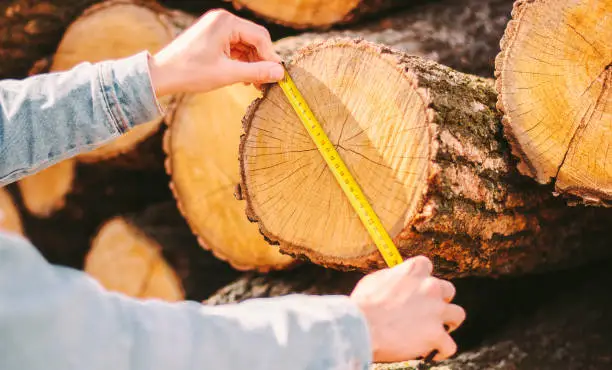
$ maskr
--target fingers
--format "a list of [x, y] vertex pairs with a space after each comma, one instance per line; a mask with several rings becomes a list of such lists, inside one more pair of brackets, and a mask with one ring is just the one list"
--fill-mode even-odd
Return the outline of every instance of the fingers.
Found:
[[431, 262], [427, 257], [423, 256], [416, 256], [405, 261], [392, 269], [402, 273], [407, 274], [418, 276], [425, 276], [430, 275], [433, 271], [433, 266]]
[[271, 83], [276, 82], [283, 78], [284, 74], [284, 69], [280, 64], [267, 61], [248, 63], [231, 60], [228, 61], [229, 67], [233, 81], [230, 81], [231, 83], [240, 82], [259, 84]]
[[437, 355], [434, 357], [434, 361], [441, 361], [450, 357], [455, 354], [457, 350], [457, 346], [451, 336], [445, 332], [439, 336], [440, 338], [436, 347], [438, 351]]
[[265, 60], [280, 63], [281, 58], [274, 50], [269, 32], [263, 27], [244, 19], [235, 16], [234, 25], [233, 42], [237, 43], [242, 42], [253, 46], [264, 61]]
[[448, 333], [452, 332], [458, 328], [464, 321], [466, 317], [465, 310], [461, 307], [457, 305], [453, 304], [448, 304], [445, 308], [442, 315], [442, 319], [444, 323], [448, 326]]
[[442, 297], [446, 302], [450, 303], [454, 298], [456, 293], [456, 289], [454, 285], [450, 282], [445, 280], [438, 279], [441, 287], [442, 293]]

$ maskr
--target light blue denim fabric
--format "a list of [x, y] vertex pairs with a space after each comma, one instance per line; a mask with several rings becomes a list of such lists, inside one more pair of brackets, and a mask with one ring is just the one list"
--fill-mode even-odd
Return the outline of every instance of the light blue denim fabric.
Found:
[[[49, 264], [28, 241], [16, 235], [0, 232], [0, 370], [213, 370], [367, 369], [372, 359], [368, 328], [358, 308], [345, 296], [320, 297], [301, 295], [252, 300], [241, 304], [210, 307], [194, 302], [168, 303], [155, 300], [142, 301], [106, 291], [95, 281], [80, 271]], [[20, 81], [0, 81], [0, 180], [4, 184], [109, 141], [137, 124], [149, 121], [162, 114], [150, 83], [146, 52], [128, 58], [96, 64], [82, 64], [67, 72], [37, 76]]]

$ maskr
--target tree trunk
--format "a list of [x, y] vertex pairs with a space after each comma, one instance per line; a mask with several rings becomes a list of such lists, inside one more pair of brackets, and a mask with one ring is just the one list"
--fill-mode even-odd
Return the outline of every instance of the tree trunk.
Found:
[[164, 142], [167, 155], [166, 168], [172, 179], [171, 187], [181, 211], [198, 237], [200, 244], [222, 259], [226, 260], [238, 269], [264, 271], [287, 268], [295, 262], [291, 257], [280, 254], [277, 247], [271, 246], [261, 239], [256, 226], [248, 222], [244, 215], [244, 208], [234, 197], [235, 188], [239, 180], [239, 168], [236, 160], [241, 129], [240, 120], [250, 102], [259, 95], [255, 88], [239, 85], [235, 85], [204, 94], [187, 95], [180, 103], [170, 122]]
[[[307, 47], [296, 54], [289, 71], [316, 116], [322, 124], [404, 257], [424, 254], [434, 259], [439, 274], [447, 276], [515, 274], [570, 266], [608, 254], [611, 237], [607, 229], [612, 215], [601, 210], [570, 208], [551, 195], [549, 188], [538, 186], [517, 172], [507, 144], [501, 134], [501, 116], [495, 108], [496, 96], [492, 81], [460, 73], [436, 63], [363, 41], [334, 40]], [[330, 267], [368, 271], [384, 267], [382, 258], [280, 88], [276, 84], [265, 91], [264, 97], [253, 103], [243, 121], [245, 130], [240, 149], [242, 198], [247, 201], [247, 216], [258, 224], [266, 238], [280, 245], [280, 251]]]
[[[17, 193], [27, 235], [35, 246], [39, 248], [49, 261], [81, 269], [85, 254], [89, 248], [92, 237], [101, 223], [116, 215], [135, 212], [149, 205], [164, 201], [172, 201], [172, 196], [167, 185], [167, 177], [163, 171], [136, 171], [110, 167], [103, 164], [90, 165], [78, 164], [74, 168], [74, 180], [70, 184], [62, 207], [52, 214], [45, 217], [37, 217], [26, 211], [24, 203], [33, 202], [33, 198], [28, 201], [27, 196], [37, 196], [41, 201], [45, 199], [45, 185], [42, 179], [26, 193], [20, 185], [22, 191]], [[58, 179], [51, 179], [47, 186], [51, 187], [54, 181], [62, 181]]]
[[[239, 182], [239, 170], [234, 166], [241, 127], [240, 121], [249, 103], [260, 95], [254, 88], [235, 85], [210, 93], [187, 96], [179, 105], [176, 114], [170, 120], [170, 125], [165, 138], [165, 149], [168, 155], [167, 168], [172, 177], [172, 187], [180, 208], [202, 244], [237, 268], [263, 271], [285, 268], [293, 263], [292, 259], [280, 253], [262, 240], [255, 225], [250, 225], [243, 218], [243, 206], [233, 199], [234, 186]], [[371, 41], [380, 41], [409, 52], [448, 62], [453, 66], [491, 76], [493, 75], [493, 60], [512, 4], [512, 0], [492, 0], [481, 2], [474, 0], [463, 0], [456, 3], [448, 1], [416, 8], [412, 11], [358, 28], [353, 31], [334, 31], [323, 33], [314, 33], [284, 39], [276, 43], [276, 49], [283, 56], [289, 58], [295, 49], [319, 40], [342, 36], [363, 37]], [[458, 40], [465, 40], [465, 44], [459, 44]], [[217, 217], [209, 217], [213, 212]]]
[[169, 301], [176, 301], [186, 299], [201, 300], [235, 278], [237, 273], [226, 264], [200, 248], [185, 222], [178, 212], [173, 202], [166, 202], [149, 207], [142, 212], [136, 214], [114, 217], [102, 226], [92, 242], [92, 246], [85, 263], [85, 271], [98, 280], [105, 288], [139, 298], [157, 298]]
[[560, 1], [538, 0], [534, 1], [517, 1], [513, 10], [513, 20], [509, 23], [501, 44], [502, 50], [497, 59], [497, 88], [499, 95], [499, 107], [504, 113], [504, 127], [514, 152], [520, 159], [519, 170], [542, 183], [554, 183], [555, 192], [569, 196], [573, 202], [612, 206], [612, 156], [609, 152], [612, 135], [609, 129], [612, 121], [612, 44], [610, 37], [612, 33], [612, 3], [608, 1]]
[[20, 213], [10, 193], [4, 188], [0, 188], [0, 231], [5, 232], [7, 231], [23, 235], [23, 227]]
[[0, 5], [0, 79], [25, 77], [29, 69], [37, 60], [53, 53], [69, 23], [85, 9], [100, 0], [4, 0]]
[[314, 28], [325, 29], [336, 25], [350, 23], [369, 15], [410, 4], [408, 0], [356, 0], [352, 1], [338, 0], [330, 0], [324, 1], [316, 0], [233, 0], [234, 7], [239, 10], [245, 8], [268, 21], [297, 29]]
[[290, 272], [280, 271], [263, 274], [250, 273], [246, 274], [230, 284], [220, 289], [204, 302], [211, 305], [238, 303], [249, 299], [273, 297], [299, 293], [313, 295], [325, 295], [338, 294], [349, 295], [362, 275], [354, 272], [342, 272], [323, 268], [313, 265], [304, 265]]
[[289, 58], [294, 52], [310, 43], [323, 41], [333, 38], [362, 38], [368, 41], [384, 44], [407, 53], [433, 60], [462, 72], [488, 77], [494, 77], [494, 61], [499, 49], [499, 43], [510, 16], [513, 0], [443, 0], [417, 6], [405, 11], [349, 29], [314, 33], [307, 33], [283, 39], [276, 42], [276, 49], [284, 57]]
[[[50, 70], [55, 71], [67, 70], [82, 62], [96, 62], [130, 56], [144, 50], [155, 53], [177, 36], [180, 32], [194, 21], [193, 17], [181, 12], [168, 10], [153, 2], [125, 0], [110, 0], [88, 8], [66, 31], [53, 58]], [[160, 131], [161, 119], [141, 124], [115, 140], [90, 152], [79, 155], [78, 160], [84, 162], [96, 162], [117, 156], [134, 150], [140, 144]], [[138, 158], [146, 155], [150, 145], [143, 145], [143, 150], [133, 155], [131, 160], [117, 161], [121, 164], [144, 165]], [[172, 97], [161, 98], [161, 104], [166, 110], [171, 107]], [[153, 165], [161, 163], [153, 158]], [[126, 37], [126, 35], [138, 35], [138, 37]]]

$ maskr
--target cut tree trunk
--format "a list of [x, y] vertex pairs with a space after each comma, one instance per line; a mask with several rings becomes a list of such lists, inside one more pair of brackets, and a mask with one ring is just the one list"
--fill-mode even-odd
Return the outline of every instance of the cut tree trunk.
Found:
[[279, 40], [275, 43], [277, 51], [284, 57], [290, 57], [294, 51], [313, 42], [319, 42], [334, 38], [362, 38], [368, 41], [388, 45], [407, 53], [433, 60], [462, 72], [493, 78], [495, 57], [499, 51], [499, 41], [510, 18], [513, 0], [444, 0], [425, 4], [379, 20], [375, 20], [348, 30], [337, 30], [314, 33], [307, 33]]
[[[233, 186], [239, 182], [239, 172], [234, 167], [240, 131], [240, 121], [249, 103], [259, 95], [252, 87], [232, 86], [211, 93], [185, 97], [171, 121], [165, 139], [165, 149], [168, 154], [167, 168], [172, 177], [172, 187], [182, 212], [196, 234], [200, 236], [200, 242], [220, 257], [227, 260], [239, 269], [256, 269], [261, 271], [284, 268], [292, 263], [292, 259], [282, 255], [263, 241], [256, 230], [256, 226], [248, 224], [243, 218], [243, 206], [232, 198]], [[281, 40], [276, 43], [276, 49], [284, 57], [289, 58], [296, 49], [311, 42], [341, 36], [359, 37], [392, 45], [408, 52], [443, 61], [455, 67], [487, 76], [493, 76], [493, 61], [498, 49], [498, 45], [512, 6], [512, 0], [463, 0], [455, 2], [447, 1], [416, 8], [409, 12], [365, 25], [352, 31], [336, 31], [306, 34]]]
[[519, 170], [542, 183], [554, 182], [555, 192], [569, 196], [573, 203], [583, 202], [589, 204], [612, 205], [612, 153], [609, 149], [612, 142], [610, 127], [612, 120], [612, 19], [612, 2], [585, 0], [547, 0], [525, 1], [516, 1], [512, 14], [513, 18], [509, 24], [501, 44], [502, 50], [497, 59], [497, 88], [499, 95], [499, 107], [504, 113], [504, 127], [514, 152], [520, 159]]
[[[72, 23], [65, 33], [53, 58], [50, 70], [55, 71], [67, 70], [83, 62], [95, 62], [126, 57], [133, 55], [144, 50], [155, 53], [177, 36], [181, 31], [193, 22], [194, 18], [184, 13], [169, 10], [149, 1], [111, 0], [90, 7]], [[144, 165], [141, 156], [147, 156], [151, 145], [143, 145], [142, 150], [135, 150], [137, 146], [160, 131], [161, 118], [150, 122], [140, 124], [127, 133], [107, 144], [90, 152], [79, 155], [78, 160], [84, 162], [95, 162], [110, 158], [132, 151], [136, 160], [121, 161], [118, 163]], [[163, 97], [160, 102], [166, 110], [170, 107], [171, 97]], [[163, 162], [153, 158], [153, 165]], [[137, 37], [125, 37], [128, 35], [137, 35]]]
[[[81, 269], [85, 254], [89, 248], [92, 237], [101, 223], [116, 215], [135, 212], [149, 205], [164, 201], [172, 201], [172, 196], [167, 185], [167, 175], [162, 171], [136, 171], [106, 166], [102, 164], [89, 165], [77, 164], [74, 169], [74, 179], [71, 183], [63, 207], [47, 217], [37, 217], [26, 211], [24, 204], [29, 201], [25, 197], [35, 195], [44, 200], [44, 195], [36, 195], [35, 191], [44, 192], [44, 183], [39, 183], [32, 187], [33, 192], [16, 192], [24, 221], [27, 235], [35, 246], [39, 248], [46, 258], [52, 262]], [[49, 185], [61, 179], [56, 179], [47, 184]]]
[[13, 78], [22, 78], [26, 76], [28, 71], [34, 62], [54, 52], [66, 28], [73, 19], [89, 6], [101, 0], [5, 0], [0, 3], [0, 79]]
[[[67, 70], [84, 61], [95, 62], [130, 56], [145, 49], [153, 53], [169, 42], [192, 21], [193, 17], [174, 11], [170, 11], [149, 1], [114, 0], [94, 5], [88, 9], [70, 25], [63, 37], [55, 55], [41, 59], [32, 67], [29, 74], [34, 75], [54, 71]], [[161, 119], [141, 124], [115, 140], [92, 151], [67, 159], [60, 163], [21, 180], [19, 186], [26, 207], [30, 213], [39, 217], [49, 217], [63, 207], [69, 193], [74, 186], [75, 168], [77, 162], [92, 163], [103, 161], [102, 166], [127, 168], [136, 170], [163, 171], [164, 154], [162, 148], [163, 127]], [[162, 99], [161, 103], [169, 113], [172, 109], [172, 97]], [[139, 35], [139, 37], [124, 37], [130, 34]]]
[[75, 168], [76, 163], [74, 159], [67, 159], [48, 168], [23, 178], [17, 183], [25, 206], [29, 213], [38, 217], [44, 218], [49, 217], [54, 213], [64, 207], [66, 203], [66, 197], [72, 188], [76, 169]]
[[262, 18], [272, 22], [297, 29], [314, 28], [326, 29], [336, 25], [353, 22], [365, 16], [410, 4], [411, 0], [285, 0], [233, 0], [234, 7], [239, 10], [245, 8]]
[[85, 271], [98, 280], [106, 289], [139, 298], [156, 298], [172, 301], [191, 299], [200, 301], [222, 286], [236, 277], [237, 273], [226, 264], [200, 248], [185, 222], [178, 212], [173, 201], [150, 206], [141, 213], [116, 217], [103, 224], [93, 241], [92, 246], [85, 263]]
[[174, 115], [169, 119], [170, 125], [165, 136], [164, 145], [167, 155], [166, 168], [172, 179], [171, 187], [180, 209], [192, 228], [202, 246], [211, 250], [220, 258], [226, 260], [240, 270], [255, 269], [261, 271], [286, 268], [295, 262], [291, 257], [280, 254], [277, 247], [271, 246], [260, 237], [256, 225], [251, 224], [244, 216], [244, 206], [234, 198], [235, 187], [239, 182], [239, 170], [237, 158], [241, 129], [240, 120], [249, 104], [259, 95], [255, 88], [241, 85], [235, 85], [204, 94], [187, 95], [181, 100]]
[[[612, 215], [596, 208], [578, 209], [565, 206], [564, 202], [553, 197], [549, 188], [540, 186], [517, 172], [507, 143], [502, 136], [501, 116], [495, 107], [496, 95], [492, 81], [460, 73], [439, 64], [365, 41], [332, 40], [310, 46], [298, 52], [288, 68], [297, 85], [351, 171], [404, 257], [425, 254], [434, 260], [437, 272], [445, 276], [514, 274], [569, 266], [608, 254], [612, 237], [607, 229]], [[242, 199], [247, 201], [247, 216], [258, 224], [265, 237], [279, 245], [282, 252], [330, 267], [368, 271], [384, 267], [384, 261], [278, 85], [267, 88], [263, 98], [253, 103], [243, 121], [245, 130], [240, 149]]]
[[4, 188], [0, 188], [0, 231], [6, 231], [23, 235], [23, 227], [20, 213], [10, 193]]

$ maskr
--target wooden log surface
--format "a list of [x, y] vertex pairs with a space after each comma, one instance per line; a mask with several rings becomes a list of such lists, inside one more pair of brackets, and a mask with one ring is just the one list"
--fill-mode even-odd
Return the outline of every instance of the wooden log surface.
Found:
[[[315, 114], [322, 123], [405, 258], [423, 253], [433, 259], [440, 274], [447, 276], [515, 274], [566, 267], [608, 254], [610, 237], [606, 230], [611, 214], [594, 209], [572, 209], [551, 195], [549, 188], [539, 186], [516, 171], [513, 157], [501, 133], [501, 116], [495, 107], [496, 95], [492, 81], [457, 72], [436, 63], [364, 41], [333, 40], [307, 47], [296, 53], [289, 70]], [[252, 105], [244, 119], [245, 134], [241, 143], [241, 191], [250, 219], [257, 222], [264, 235], [280, 246], [281, 251], [330, 267], [368, 271], [385, 266], [382, 259], [279, 87], [273, 86]]]
[[170, 201], [147, 207], [143, 212], [114, 217], [102, 225], [92, 242], [91, 249], [86, 258], [84, 270], [98, 280], [105, 288], [139, 298], [156, 298], [168, 301], [177, 301], [186, 299], [201, 300], [236, 277], [237, 273], [227, 265], [199, 247], [189, 228], [178, 212], [174, 203]]
[[8, 232], [20, 234], [24, 234], [22, 221], [20, 213], [11, 194], [4, 188], [0, 188], [0, 231], [4, 232]]
[[0, 3], [0, 79], [25, 77], [29, 69], [36, 61], [53, 53], [57, 46], [66, 28], [82, 11], [100, 0], [5, 0]]
[[164, 147], [167, 154], [166, 168], [172, 179], [171, 188], [182, 213], [187, 220], [202, 246], [210, 250], [221, 259], [226, 260], [237, 269], [267, 271], [287, 268], [294, 264], [294, 260], [288, 256], [280, 254], [277, 247], [271, 246], [260, 237], [256, 225], [250, 224], [244, 215], [244, 209], [241, 203], [236, 201], [234, 194], [236, 185], [239, 181], [239, 171], [237, 156], [241, 130], [240, 119], [251, 101], [260, 94], [252, 86], [234, 85], [204, 94], [191, 94], [184, 97], [180, 102], [175, 113], [168, 121], [170, 123], [164, 139]]
[[612, 1], [566, 1], [539, 0], [534, 1], [517, 1], [501, 44], [502, 50], [497, 59], [497, 88], [499, 95], [499, 107], [504, 113], [504, 129], [515, 153], [520, 159], [518, 170], [542, 183], [552, 183], [557, 193], [567, 195], [573, 203], [612, 205], [612, 154], [609, 150], [612, 134], [609, 129], [612, 118], [612, 38]]
[[485, 77], [493, 77], [495, 58], [499, 51], [499, 42], [509, 19], [514, 0], [442, 0], [420, 5], [347, 29], [305, 33], [279, 40], [274, 44], [277, 50], [284, 58], [290, 58], [294, 51], [314, 42], [319, 42], [334, 38], [362, 38], [368, 41], [388, 45], [407, 53], [433, 60], [462, 72], [474, 74]]
[[314, 28], [326, 29], [336, 25], [351, 23], [365, 16], [410, 4], [410, 0], [330, 0], [326, 1], [314, 0], [232, 0], [234, 7], [238, 10], [245, 8], [268, 21], [297, 29]]

